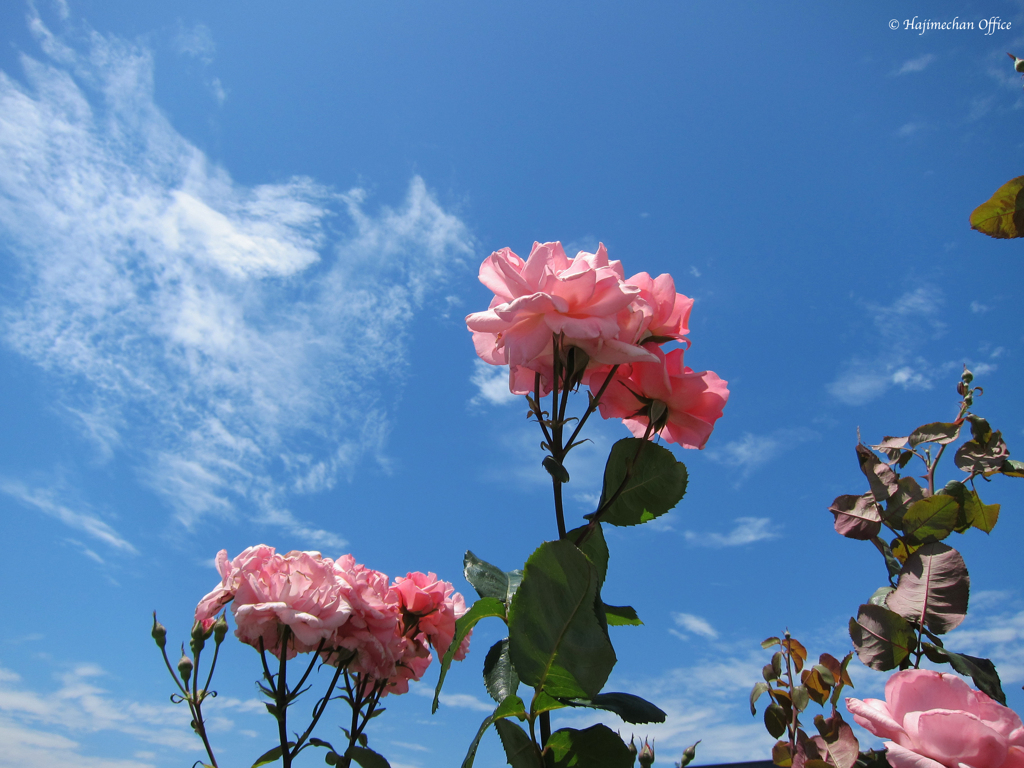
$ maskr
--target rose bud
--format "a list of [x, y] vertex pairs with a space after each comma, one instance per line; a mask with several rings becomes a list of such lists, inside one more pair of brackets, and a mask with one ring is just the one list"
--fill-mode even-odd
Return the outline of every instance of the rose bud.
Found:
[[153, 626], [151, 634], [156, 643], [161, 650], [165, 647], [167, 631], [165, 627], [156, 620], [156, 613], [154, 610], [153, 615]]
[[193, 662], [183, 651], [183, 654], [177, 665], [177, 668], [182, 679], [187, 684], [194, 668]]
[[655, 754], [653, 749], [645, 738], [643, 746], [639, 754], [639, 763], [642, 768], [648, 768], [655, 763]]

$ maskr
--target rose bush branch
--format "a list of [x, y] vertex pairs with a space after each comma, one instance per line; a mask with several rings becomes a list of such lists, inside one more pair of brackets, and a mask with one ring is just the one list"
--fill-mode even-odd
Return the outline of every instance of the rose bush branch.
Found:
[[[489, 309], [466, 317], [478, 356], [490, 364], [508, 366], [510, 392], [524, 395], [542, 433], [543, 465], [550, 476], [558, 539], [541, 544], [521, 569], [506, 571], [467, 552], [463, 572], [481, 597], [458, 622], [456, 639], [484, 618], [499, 618], [509, 634], [490, 649], [484, 664], [485, 687], [498, 706], [483, 722], [462, 766], [471, 766], [482, 735], [492, 726], [497, 730], [511, 765], [524, 768], [578, 764], [617, 768], [633, 765], [635, 754], [607, 726], [551, 731], [550, 712], [572, 706], [608, 710], [630, 723], [663, 722], [665, 715], [659, 708], [631, 694], [601, 692], [616, 659], [608, 626], [641, 624], [633, 608], [606, 605], [601, 597], [609, 556], [602, 525], [635, 526], [674, 509], [686, 490], [687, 470], [656, 438], [686, 448], [703, 448], [728, 399], [727, 384], [711, 371], [695, 372], [683, 364], [692, 300], [676, 292], [671, 276], [639, 273], [627, 279], [619, 261], [610, 260], [604, 246], [569, 260], [559, 243], [535, 243], [526, 261], [506, 248], [491, 254], [480, 267], [480, 279], [494, 294]], [[603, 487], [597, 508], [577, 528], [568, 529], [562, 486], [571, 479], [563, 464], [568, 453], [583, 441], [580, 436], [591, 415], [599, 411], [603, 418], [620, 418], [634, 436], [616, 442], [606, 462]], [[579, 418], [569, 416], [570, 395], [587, 386], [588, 400]], [[444, 658], [434, 701], [436, 709], [452, 652]], [[517, 696], [520, 682], [534, 689], [528, 703]], [[653, 764], [653, 751], [647, 749], [641, 764]], [[667, 352], [661, 347], [670, 342], [684, 345]], [[550, 394], [550, 411], [544, 411], [544, 398]]]

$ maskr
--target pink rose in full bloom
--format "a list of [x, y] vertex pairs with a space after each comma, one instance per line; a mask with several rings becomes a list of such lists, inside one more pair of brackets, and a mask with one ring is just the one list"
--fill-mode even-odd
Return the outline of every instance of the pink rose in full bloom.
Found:
[[[442, 657], [446, 653], [455, 635], [455, 623], [467, 610], [462, 594], [455, 592], [452, 584], [438, 580], [435, 574], [408, 573], [406, 578], [396, 577], [395, 589], [399, 593], [403, 610], [408, 616], [416, 618], [417, 632], [422, 634]], [[468, 651], [469, 639], [468, 635], [453, 656], [457, 660], [464, 659]]]
[[235, 634], [243, 642], [258, 648], [261, 637], [265, 650], [280, 655], [281, 628], [286, 625], [293, 635], [287, 650], [287, 657], [314, 650], [346, 621], [351, 611], [332, 572], [333, 563], [316, 552], [291, 552], [285, 555], [277, 554], [271, 546], [260, 545], [246, 549], [230, 562], [224, 549], [218, 554], [216, 564], [223, 581], [197, 605], [196, 620], [206, 628], [213, 623], [217, 613], [230, 602], [237, 626]]
[[610, 261], [602, 243], [595, 254], [581, 252], [570, 262], [559, 242], [535, 243], [527, 260], [523, 260], [508, 248], [495, 252], [480, 267], [480, 281], [495, 293], [488, 310], [471, 314], [466, 319], [478, 355], [488, 363], [510, 366], [510, 389], [519, 394], [533, 391], [534, 371], [542, 374], [545, 392], [552, 388], [552, 334], [564, 334], [567, 344], [583, 349], [595, 363], [611, 365], [651, 359], [650, 354], [636, 344], [636, 338], [623, 339], [623, 322], [639, 330], [642, 318], [630, 319], [642, 310], [634, 302], [641, 290], [625, 282], [620, 261]]
[[[635, 437], [643, 437], [647, 429], [651, 404], [654, 400], [664, 405], [663, 424], [655, 431], [667, 441], [688, 448], [703, 448], [724, 408], [729, 395], [728, 384], [711, 371], [695, 372], [683, 365], [684, 350], [677, 348], [666, 354], [654, 343], [645, 346], [656, 358], [656, 362], [639, 362], [620, 367], [600, 400], [599, 409], [603, 418], [620, 418]], [[609, 369], [597, 369], [589, 376], [589, 386], [595, 395], [603, 383]]]
[[1024, 768], [1024, 727], [1018, 715], [979, 691], [972, 689], [959, 676], [927, 670], [913, 669], [894, 673], [885, 686], [886, 700], [847, 698], [846, 703], [856, 722], [876, 735], [886, 739], [887, 761], [895, 768]]

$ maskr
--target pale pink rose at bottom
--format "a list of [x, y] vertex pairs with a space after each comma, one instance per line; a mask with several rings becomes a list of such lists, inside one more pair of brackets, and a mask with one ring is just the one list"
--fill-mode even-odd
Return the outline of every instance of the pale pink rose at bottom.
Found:
[[886, 739], [888, 761], [895, 768], [1024, 768], [1024, 726], [1018, 715], [979, 691], [972, 689], [959, 676], [926, 670], [905, 670], [892, 675], [886, 685], [886, 701], [847, 699], [846, 704], [856, 722], [876, 735]]

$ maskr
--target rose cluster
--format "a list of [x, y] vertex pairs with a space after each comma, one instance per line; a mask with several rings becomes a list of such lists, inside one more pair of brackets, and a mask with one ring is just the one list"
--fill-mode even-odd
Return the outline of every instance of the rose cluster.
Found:
[[847, 699], [846, 703], [856, 722], [876, 735], [887, 739], [886, 759], [893, 768], [1024, 768], [1024, 727], [1018, 714], [971, 687], [955, 675], [920, 669], [912, 669], [895, 673], [888, 680], [885, 689], [885, 701], [874, 699]]
[[[260, 545], [248, 548], [230, 561], [225, 550], [220, 550], [215, 561], [222, 583], [201, 600], [196, 610], [196, 621], [209, 630], [218, 614], [229, 602], [237, 625], [235, 635], [243, 642], [281, 657], [320, 650], [325, 663], [346, 664], [349, 672], [358, 673], [364, 683], [386, 681], [385, 693], [405, 693], [410, 680], [420, 680], [432, 658], [428, 645], [443, 657], [454, 640], [456, 622], [467, 610], [463, 597], [447, 582], [439, 581], [434, 573], [411, 573], [390, 583], [386, 575], [356, 563], [351, 554], [333, 560], [315, 552], [276, 553], [273, 547]], [[466, 637], [454, 655], [458, 661], [467, 655], [470, 637]]]
[[488, 310], [468, 315], [466, 319], [478, 355], [489, 364], [510, 366], [510, 390], [517, 394], [534, 393], [536, 375], [540, 375], [540, 394], [547, 394], [554, 386], [556, 337], [564, 350], [570, 346], [580, 351], [587, 367], [579, 378], [596, 395], [610, 374], [612, 379], [601, 398], [599, 406], [603, 418], [621, 418], [634, 435], [656, 434], [685, 447], [703, 448], [728, 399], [727, 383], [711, 371], [695, 372], [683, 364], [684, 348], [663, 352], [662, 345], [673, 341], [687, 344], [688, 322], [693, 300], [676, 292], [673, 278], [666, 273], [654, 278], [644, 271], [626, 279], [620, 261], [610, 260], [602, 243], [595, 253], [580, 252], [570, 261], [559, 242], [536, 244], [525, 262], [508, 248], [493, 253], [481, 264], [479, 280], [495, 294]]

